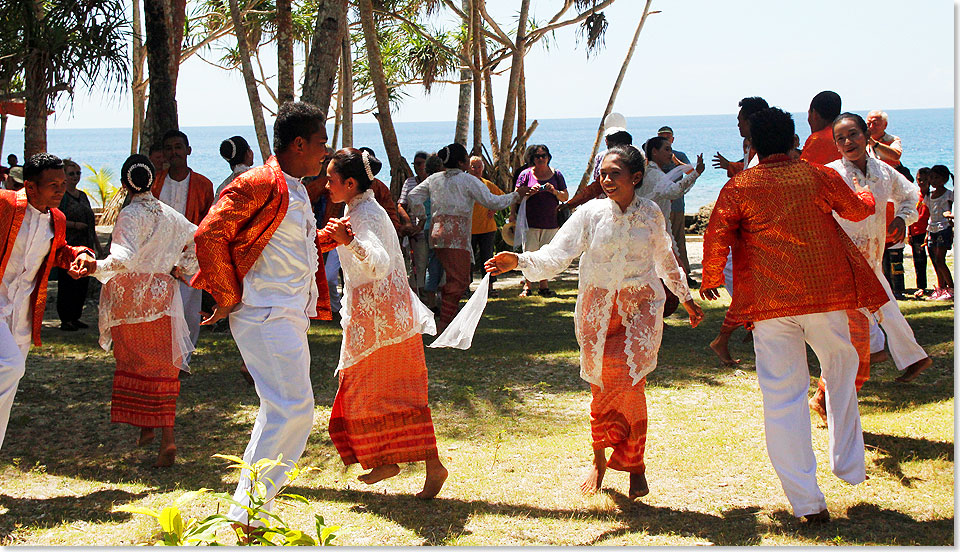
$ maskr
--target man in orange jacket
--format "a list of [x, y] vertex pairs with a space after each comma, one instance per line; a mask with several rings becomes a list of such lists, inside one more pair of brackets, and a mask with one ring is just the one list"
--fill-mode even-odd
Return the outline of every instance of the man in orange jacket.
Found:
[[85, 247], [67, 246], [65, 239], [65, 216], [57, 208], [66, 188], [63, 164], [59, 158], [46, 152], [30, 156], [24, 167], [24, 188], [18, 191], [0, 190], [0, 254], [2, 258], [0, 262], [0, 447], [2, 445], [18, 383], [25, 371], [25, 359], [31, 345], [40, 345], [40, 330], [47, 297], [47, 284], [51, 268], [55, 266], [67, 270], [74, 279], [84, 274], [84, 262], [96, 260], [93, 251]]

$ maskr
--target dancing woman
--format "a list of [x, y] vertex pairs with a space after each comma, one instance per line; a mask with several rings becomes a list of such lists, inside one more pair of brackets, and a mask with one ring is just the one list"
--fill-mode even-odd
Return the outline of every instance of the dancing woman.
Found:
[[[549, 244], [534, 252], [519, 254], [501, 252], [484, 265], [489, 273], [499, 274], [519, 267], [527, 279], [535, 281], [556, 276], [581, 254], [578, 297], [575, 314], [576, 335], [580, 348], [581, 377], [590, 383], [592, 392], [591, 417], [594, 456], [593, 467], [580, 489], [587, 493], [599, 491], [606, 468], [630, 472], [629, 497], [636, 498], [648, 494], [643, 458], [647, 425], [645, 378], [656, 366], [662, 335], [662, 307], [666, 298], [660, 280], [680, 298], [694, 328], [703, 319], [703, 312], [690, 296], [685, 277], [672, 251], [672, 243], [661, 212], [655, 203], [633, 193], [643, 178], [643, 157], [636, 148], [616, 146], [608, 151], [601, 164], [601, 185], [608, 198], [591, 200], [578, 209]], [[605, 453], [607, 446], [615, 449], [608, 462]]]
[[116, 423], [127, 423], [142, 429], [138, 443], [141, 447], [154, 440], [156, 427], [162, 430], [160, 451], [155, 466], [164, 467], [174, 464], [176, 452], [174, 426], [176, 402], [180, 387], [178, 376], [183, 360], [193, 347], [183, 310], [178, 279], [186, 281], [198, 270], [193, 239], [197, 227], [175, 210], [153, 196], [154, 167], [145, 155], [133, 155], [126, 160], [121, 171], [122, 183], [131, 197], [130, 203], [122, 209], [114, 226], [109, 257], [95, 263], [92, 275], [103, 283], [99, 309], [100, 345], [108, 351], [112, 345], [116, 362], [110, 421]]
[[330, 220], [325, 229], [337, 243], [344, 276], [344, 296], [341, 309], [343, 336], [338, 367], [339, 385], [329, 424], [330, 435], [345, 465], [359, 462], [369, 472], [358, 477], [363, 483], [371, 484], [399, 474], [399, 463], [425, 461], [426, 479], [418, 498], [433, 498], [441, 489], [448, 473], [439, 459], [430, 409], [427, 405], [427, 374], [421, 333], [436, 333], [432, 312], [421, 303], [409, 285], [404, 262], [393, 225], [385, 210], [378, 204], [370, 187], [382, 163], [367, 152], [348, 148], [337, 151], [326, 169], [331, 202], [346, 203], [345, 218]]

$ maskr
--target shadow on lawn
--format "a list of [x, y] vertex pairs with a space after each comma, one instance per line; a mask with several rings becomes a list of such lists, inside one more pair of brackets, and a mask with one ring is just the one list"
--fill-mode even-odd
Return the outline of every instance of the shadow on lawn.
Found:
[[903, 474], [900, 464], [904, 461], [911, 460], [929, 460], [941, 458], [950, 462], [954, 462], [954, 444], [952, 443], [864, 432], [863, 437], [866, 446], [877, 451], [882, 457], [876, 462], [882, 470], [899, 479], [901, 484], [905, 487], [913, 487], [913, 480]]
[[917, 520], [904, 513], [879, 507], [873, 504], [859, 504], [848, 509], [843, 517], [834, 517], [829, 523], [819, 524], [808, 524], [800, 522], [785, 510], [779, 510], [771, 515], [776, 523], [766, 529], [770, 532], [791, 537], [800, 537], [821, 542], [843, 546], [871, 544], [893, 546], [917, 545], [922, 546], [952, 546], [954, 537], [954, 517], [925, 521]]
[[41, 499], [25, 498], [16, 498], [0, 494], [0, 507], [6, 508], [7, 512], [0, 516], [0, 545], [19, 526], [49, 528], [78, 521], [97, 523], [118, 523], [129, 519], [130, 514], [112, 511], [116, 503], [127, 503], [143, 497], [146, 493], [133, 493], [116, 489], [106, 489], [93, 492], [84, 496], [61, 496]]

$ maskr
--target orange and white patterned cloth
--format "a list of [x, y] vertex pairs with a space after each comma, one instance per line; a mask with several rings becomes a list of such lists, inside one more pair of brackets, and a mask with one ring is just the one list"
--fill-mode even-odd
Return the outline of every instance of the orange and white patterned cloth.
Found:
[[125, 324], [114, 327], [112, 333], [116, 364], [111, 407], [111, 421], [115, 423], [125, 423], [144, 428], [173, 427], [175, 418], [176, 402], [180, 388], [179, 376], [180, 365], [172, 362], [170, 354], [171, 332], [172, 325], [169, 315], [152, 321], [133, 324]]

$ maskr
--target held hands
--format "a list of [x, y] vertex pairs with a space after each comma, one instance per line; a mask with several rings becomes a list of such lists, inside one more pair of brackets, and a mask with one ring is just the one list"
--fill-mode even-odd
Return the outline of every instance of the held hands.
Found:
[[515, 269], [518, 265], [518, 258], [517, 254], [510, 252], [501, 252], [484, 263], [484, 269], [489, 273], [495, 276], [509, 271]]
[[86, 253], [84, 253], [77, 257], [71, 264], [68, 270], [68, 274], [73, 278], [76, 279], [87, 276], [95, 271], [97, 265], [96, 260]]
[[707, 300], [716, 300], [720, 298], [719, 288], [707, 288], [709, 289], [700, 288], [700, 294], [701, 298]]
[[225, 318], [237, 307], [237, 304], [226, 306], [218, 304], [214, 306], [214, 312], [200, 322], [200, 325], [212, 325]]
[[[731, 162], [724, 157], [718, 151], [713, 158], [712, 167], [720, 169], [727, 170]], [[702, 159], [702, 154], [698, 159], [698, 166]]]
[[345, 245], [349, 244], [354, 239], [354, 233], [349, 223], [349, 216], [338, 219], [330, 219], [325, 227], [324, 231], [329, 233], [332, 239], [334, 239], [338, 244]]
[[701, 308], [692, 299], [683, 303], [682, 304], [689, 316], [690, 325], [695, 329], [704, 318], [704, 314]]

